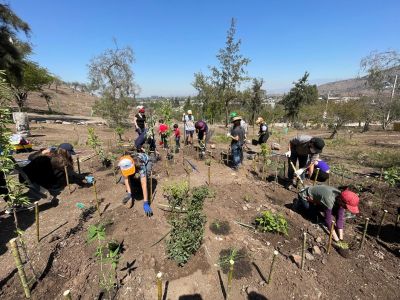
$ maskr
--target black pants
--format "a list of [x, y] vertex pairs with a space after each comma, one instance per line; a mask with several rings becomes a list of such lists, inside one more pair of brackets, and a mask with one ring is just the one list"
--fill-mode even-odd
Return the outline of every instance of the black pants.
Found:
[[[298, 155], [296, 151], [295, 150], [291, 150], [291, 155], [289, 159], [288, 173], [288, 177], [289, 179], [293, 179], [294, 177], [294, 171], [292, 167], [291, 168], [290, 163], [291, 162], [294, 164], [295, 168], [298, 160], [299, 164], [299, 165], [297, 169], [304, 168], [306, 167], [308, 159], [308, 155]], [[303, 180], [305, 177], [305, 173], [304, 173], [300, 176]]]
[[[329, 177], [329, 173], [324, 172], [320, 170], [319, 169], [317, 180], [319, 182], [325, 182]], [[317, 171], [318, 170], [314, 169], [313, 173], [310, 178], [311, 180], [315, 180], [316, 175]]]
[[9, 193], [6, 183], [5, 175], [3, 171], [0, 171], [0, 195], [4, 195], [3, 197], [5, 201], [8, 201], [8, 191]]

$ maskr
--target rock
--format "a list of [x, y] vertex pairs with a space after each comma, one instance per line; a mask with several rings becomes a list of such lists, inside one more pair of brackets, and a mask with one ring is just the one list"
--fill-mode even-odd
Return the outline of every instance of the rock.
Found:
[[260, 282], [259, 280], [259, 285], [264, 286], [267, 284], [266, 281], [262, 280]]
[[320, 255], [322, 254], [320, 249], [316, 244], [314, 247], [313, 245], [312, 252], [314, 255]]
[[314, 256], [312, 254], [307, 252], [305, 255], [305, 257], [306, 259], [312, 261], [310, 260], [314, 260]]
[[156, 263], [155, 259], [153, 256], [150, 260], [150, 263], [149, 264], [151, 268], [154, 268]]
[[321, 243], [322, 242], [322, 238], [320, 237], [318, 237], [314, 240], [318, 243]]
[[30, 123], [35, 124], [38, 122], [35, 120], [30, 120]]
[[256, 210], [258, 213], [260, 211], [260, 207], [257, 207]]
[[301, 256], [299, 255], [293, 254], [291, 255], [290, 256], [291, 260], [299, 266], [301, 266]]
[[62, 124], [64, 122], [61, 120], [55, 120], [54, 123], [58, 124]]
[[328, 261], [324, 258], [323, 260], [322, 258], [322, 264], [324, 264], [324, 266], [327, 262]]
[[63, 121], [61, 124], [69, 125], [72, 124], [71, 122]]
[[48, 124], [52, 124], [55, 123], [54, 120], [46, 120], [47, 125]]
[[374, 255], [380, 259], [382, 259], [383, 261], [384, 257], [384, 253], [383, 253], [380, 251], [374, 251]]
[[266, 244], [268, 247], [270, 244], [270, 242], [267, 241]]
[[248, 210], [247, 206], [243, 206], [243, 210], [247, 211]]

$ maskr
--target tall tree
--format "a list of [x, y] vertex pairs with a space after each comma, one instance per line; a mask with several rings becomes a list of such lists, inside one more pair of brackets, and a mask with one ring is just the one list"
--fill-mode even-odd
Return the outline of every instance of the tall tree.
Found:
[[369, 104], [373, 105], [379, 114], [383, 129], [386, 129], [387, 127], [395, 117], [392, 112], [398, 104], [392, 102], [395, 98], [396, 90], [396, 84], [398, 85], [400, 78], [395, 77], [400, 75], [400, 54], [396, 51], [392, 51], [376, 52], [372, 52], [361, 60], [360, 65], [361, 72], [367, 72], [366, 79], [366, 85], [373, 89], [375, 94], [374, 101]]
[[225, 125], [227, 126], [228, 122], [229, 106], [231, 102], [237, 98], [238, 93], [237, 93], [241, 83], [248, 80], [247, 74], [245, 67], [250, 63], [250, 59], [243, 56], [240, 52], [241, 39], [235, 40], [236, 29], [236, 22], [234, 18], [232, 18], [230, 27], [228, 31], [224, 48], [220, 49], [217, 55], [219, 66], [210, 67], [212, 74], [211, 79], [213, 84], [217, 90], [219, 99], [221, 100], [225, 111]]
[[0, 4], [0, 70], [6, 70], [6, 77], [11, 75], [18, 80], [22, 80], [23, 65], [22, 61], [25, 53], [30, 51], [30, 46], [29, 44], [18, 39], [16, 34], [22, 32], [29, 37], [30, 29], [29, 25], [17, 16], [7, 4]]
[[256, 113], [257, 114], [259, 114], [261, 108], [263, 97], [264, 99], [266, 95], [266, 91], [262, 89], [262, 86], [264, 82], [264, 81], [261, 77], [260, 79], [254, 78], [252, 84], [251, 91], [251, 95], [249, 100], [251, 115], [251, 121], [254, 127]]
[[101, 99], [96, 102], [94, 108], [95, 113], [105, 118], [111, 126], [116, 128], [120, 132], [127, 122], [129, 113], [129, 107], [133, 104], [133, 100], [136, 95], [138, 88], [134, 81], [134, 74], [132, 68], [134, 61], [134, 55], [131, 47], [127, 47], [120, 49], [118, 47], [115, 49], [108, 49], [98, 56], [94, 57], [89, 64], [89, 75], [90, 85], [93, 90], [101, 95]]
[[318, 93], [317, 86], [308, 84], [309, 73], [305, 71], [305, 74], [296, 82], [294, 82], [294, 86], [289, 92], [282, 100], [282, 104], [284, 105], [287, 117], [288, 117], [293, 121], [297, 120], [299, 113], [300, 109], [303, 105], [312, 103], [318, 101]]

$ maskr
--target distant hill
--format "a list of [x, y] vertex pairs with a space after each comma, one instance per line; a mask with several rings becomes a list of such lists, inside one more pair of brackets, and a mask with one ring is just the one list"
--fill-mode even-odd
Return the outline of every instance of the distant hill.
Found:
[[[43, 88], [43, 92], [48, 93], [52, 97], [50, 106], [54, 113], [66, 114], [70, 115], [91, 116], [91, 110], [94, 103], [97, 97], [85, 92], [76, 91], [70, 87], [64, 86], [58, 86], [57, 91], [53, 84], [50, 88]], [[40, 97], [41, 92], [33, 92], [28, 94], [27, 106], [29, 110], [37, 112], [44, 113], [48, 112], [48, 108], [46, 102], [44, 98]]]
[[[324, 84], [318, 86], [318, 90], [320, 95], [327, 95], [328, 93], [333, 96], [359, 96], [363, 95], [370, 96], [374, 94], [373, 90], [367, 87], [365, 77], [359, 77], [361, 78], [356, 78], [344, 80], [337, 81]], [[394, 77], [395, 74], [400, 75], [400, 66], [391, 68], [386, 71], [389, 74]], [[391, 90], [390, 86], [387, 91]]]

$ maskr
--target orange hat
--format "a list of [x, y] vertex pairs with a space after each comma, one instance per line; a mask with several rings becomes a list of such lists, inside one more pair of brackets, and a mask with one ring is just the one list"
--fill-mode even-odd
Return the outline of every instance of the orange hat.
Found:
[[120, 168], [123, 176], [126, 177], [127, 177], [134, 174], [135, 172], [135, 163], [132, 157], [128, 155], [125, 155], [120, 158], [118, 165]]
[[354, 214], [358, 214], [359, 212], [358, 203], [359, 205], [359, 197], [353, 192], [349, 190], [345, 190], [341, 193], [341, 197], [343, 201], [346, 205], [346, 207], [350, 212]]

